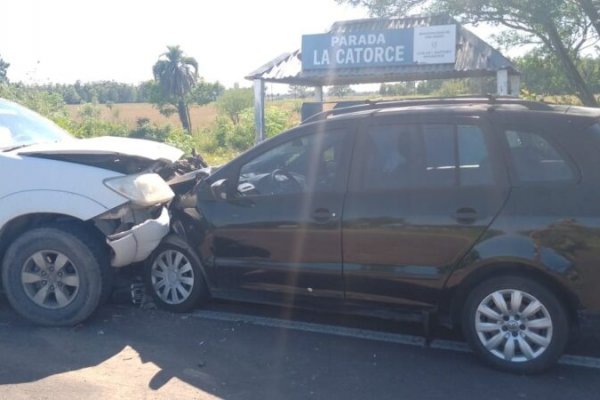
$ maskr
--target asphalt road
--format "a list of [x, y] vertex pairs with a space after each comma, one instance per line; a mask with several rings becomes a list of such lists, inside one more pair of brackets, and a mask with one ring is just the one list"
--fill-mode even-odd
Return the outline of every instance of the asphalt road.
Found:
[[569, 353], [585, 356], [591, 368], [562, 364], [543, 374], [534, 376], [517, 376], [492, 370], [480, 364], [470, 352], [464, 352], [450, 332], [438, 331], [433, 348], [425, 347], [419, 335], [420, 327], [376, 320], [338, 317], [275, 308], [219, 303], [191, 314], [177, 315], [125, 305], [103, 306], [91, 320], [75, 328], [41, 328], [27, 323], [10, 310], [5, 300], [0, 297], [0, 399], [93, 399], [102, 398], [157, 399], [442, 399], [596, 399], [600, 390], [599, 332], [586, 333], [579, 344], [571, 346]]

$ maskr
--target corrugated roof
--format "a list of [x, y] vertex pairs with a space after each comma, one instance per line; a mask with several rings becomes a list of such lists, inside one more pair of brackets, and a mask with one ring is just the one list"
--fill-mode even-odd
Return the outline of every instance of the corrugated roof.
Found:
[[271, 82], [311, 86], [390, 82], [433, 79], [445, 79], [484, 76], [493, 76], [498, 70], [508, 69], [511, 74], [519, 74], [514, 64], [491, 46], [458, 23], [454, 18], [442, 15], [436, 16], [418, 16], [402, 18], [374, 19], [366, 19], [337, 22], [333, 24], [330, 33], [391, 29], [404, 29], [422, 26], [457, 24], [457, 41], [456, 60], [454, 64], [433, 64], [405, 65], [390, 67], [352, 68], [336, 69], [335, 73], [325, 70], [302, 71], [302, 58], [301, 50], [283, 54], [249, 74], [246, 78], [250, 80], [260, 79]]

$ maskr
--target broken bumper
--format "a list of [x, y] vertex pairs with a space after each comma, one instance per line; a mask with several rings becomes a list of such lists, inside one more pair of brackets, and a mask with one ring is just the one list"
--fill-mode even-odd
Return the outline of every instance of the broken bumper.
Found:
[[159, 218], [147, 220], [127, 231], [121, 232], [107, 237], [107, 242], [113, 251], [111, 262], [112, 267], [122, 267], [137, 262], [145, 260], [159, 244], [169, 231], [170, 217], [167, 209], [163, 208]]

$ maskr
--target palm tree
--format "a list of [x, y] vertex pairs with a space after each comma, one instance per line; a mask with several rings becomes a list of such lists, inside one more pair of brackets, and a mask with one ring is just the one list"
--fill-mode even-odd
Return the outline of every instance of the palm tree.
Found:
[[183, 127], [186, 131], [191, 132], [191, 122], [189, 112], [188, 103], [186, 97], [196, 83], [198, 75], [198, 63], [194, 58], [185, 56], [179, 46], [167, 46], [168, 51], [160, 56], [158, 60], [153, 67], [154, 78], [158, 82], [163, 100], [167, 103], [173, 104], [176, 108]]

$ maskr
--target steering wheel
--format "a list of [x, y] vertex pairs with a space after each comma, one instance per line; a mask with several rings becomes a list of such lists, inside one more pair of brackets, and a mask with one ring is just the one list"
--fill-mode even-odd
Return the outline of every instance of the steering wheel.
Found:
[[[277, 187], [279, 192], [289, 191], [291, 192], [295, 191], [302, 192], [303, 188], [300, 182], [289, 172], [282, 169], [275, 169], [271, 174], [270, 179], [274, 186]], [[280, 177], [285, 177], [286, 179], [282, 180]]]

